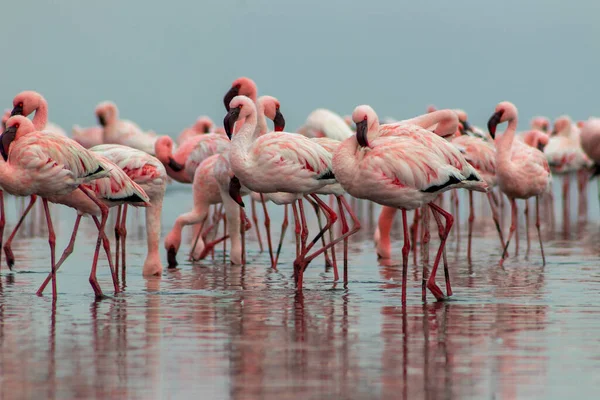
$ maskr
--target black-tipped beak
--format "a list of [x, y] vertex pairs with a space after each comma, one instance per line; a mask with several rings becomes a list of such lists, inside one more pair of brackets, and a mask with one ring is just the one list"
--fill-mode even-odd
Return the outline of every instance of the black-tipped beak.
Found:
[[460, 121], [462, 124], [465, 132], [469, 132], [474, 133], [473, 127], [470, 124], [467, 120], [463, 121]]
[[97, 115], [97, 119], [99, 124], [103, 127], [107, 126], [106, 125], [106, 121], [103, 115]]
[[229, 110], [224, 119], [224, 128], [229, 139], [233, 138], [232, 137], [232, 134], [233, 128], [239, 116], [240, 111], [241, 107], [235, 107], [237, 108], [229, 109]]
[[174, 246], [171, 246], [168, 250], [167, 254], [168, 268], [174, 268], [178, 266], [178, 264], [176, 259], [176, 255], [177, 253]]
[[23, 115], [23, 106], [22, 104], [18, 104], [18, 105], [14, 107], [11, 113], [11, 116], [19, 115]]
[[172, 157], [169, 157], [169, 161], [168, 165], [173, 171], [178, 172], [183, 170], [184, 168], [184, 166], [175, 161]]
[[0, 137], [0, 153], [5, 161], [7, 161], [9, 152], [10, 145], [15, 138], [17, 131], [17, 129], [13, 126], [6, 129]]
[[206, 125], [205, 124], [203, 131], [204, 134], [206, 134], [210, 133], [210, 126]]
[[356, 123], [356, 137], [358, 144], [362, 147], [369, 147], [369, 145], [367, 135], [368, 129], [367, 120], [363, 120], [363, 121]]
[[488, 121], [488, 130], [493, 140], [494, 139], [495, 139], [496, 128], [498, 124], [499, 124], [503, 114], [503, 110], [500, 110], [492, 115]]
[[546, 145], [540, 142], [538, 142], [537, 147], [537, 149], [541, 151], [542, 153], [544, 150], [545, 146]]
[[239, 87], [231, 87], [229, 91], [225, 94], [224, 99], [223, 99], [225, 107], [227, 111], [230, 111], [230, 103], [233, 98], [239, 94]]
[[285, 120], [282, 114], [278, 108], [276, 112], [274, 120], [274, 127], [276, 132], [280, 132], [284, 131], [285, 127]]
[[242, 202], [241, 193], [241, 184], [239, 180], [236, 176], [233, 176], [230, 181], [229, 188], [229, 194], [233, 200], [237, 202], [241, 207], [245, 206], [243, 200]]

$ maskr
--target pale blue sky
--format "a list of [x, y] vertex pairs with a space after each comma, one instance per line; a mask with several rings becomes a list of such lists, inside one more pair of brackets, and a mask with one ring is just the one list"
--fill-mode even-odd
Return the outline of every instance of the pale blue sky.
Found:
[[348, 115], [357, 104], [370, 103], [381, 116], [409, 117], [424, 112], [426, 104], [465, 108], [474, 122], [482, 126], [498, 101], [511, 100], [519, 107], [523, 123], [537, 113], [554, 117], [566, 113], [580, 119], [600, 112], [600, 96], [597, 89], [600, 55], [600, 2], [593, 0], [567, 2], [560, 0], [506, 0], [499, 2], [475, 0], [425, 1], [373, 0], [369, 1], [317, 0], [288, 1], [276, 0], [171, 1], [154, 4], [146, 0], [105, 0], [99, 3], [77, 0], [53, 0], [51, 4], [28, 0], [2, 4], [0, 86], [5, 109], [11, 105], [12, 96], [22, 89], [38, 90], [50, 101], [50, 118], [70, 130], [71, 124], [94, 125], [93, 109], [100, 100], [115, 100], [123, 116], [158, 132], [175, 134], [203, 113], [221, 122], [224, 115], [222, 97], [233, 79], [244, 74], [256, 80], [260, 93], [279, 97], [290, 130], [296, 128], [315, 107], [326, 107]]

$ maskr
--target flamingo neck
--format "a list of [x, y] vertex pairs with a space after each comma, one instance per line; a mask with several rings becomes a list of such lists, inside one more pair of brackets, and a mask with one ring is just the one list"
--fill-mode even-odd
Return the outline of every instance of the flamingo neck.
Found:
[[39, 131], [45, 130], [44, 129], [47, 124], [48, 120], [48, 108], [47, 103], [42, 99], [39, 103], [38, 108], [35, 110], [35, 114], [32, 121], [36, 130]]
[[267, 133], [268, 129], [267, 123], [264, 110], [264, 106], [261, 102], [257, 102], [257, 115], [258, 113], [257, 126], [255, 132], [254, 131], [256, 137], [263, 135]]
[[496, 139], [496, 147], [498, 159], [502, 161], [506, 161], [510, 160], [511, 155], [511, 151], [514, 140], [516, 130], [517, 126], [517, 117], [509, 120], [508, 126], [503, 135]]
[[151, 205], [145, 209], [147, 240], [147, 256], [144, 265], [144, 275], [150, 275], [159, 271], [155, 270], [160, 266], [160, 270], [162, 270], [162, 265], [160, 260], [159, 245], [160, 240], [162, 205], [163, 200], [162, 198], [153, 200]]
[[440, 110], [422, 115], [405, 121], [403, 122], [414, 124], [426, 129], [434, 129], [434, 133], [440, 136], [447, 136], [455, 133], [458, 128], [458, 118], [454, 112], [450, 110]]

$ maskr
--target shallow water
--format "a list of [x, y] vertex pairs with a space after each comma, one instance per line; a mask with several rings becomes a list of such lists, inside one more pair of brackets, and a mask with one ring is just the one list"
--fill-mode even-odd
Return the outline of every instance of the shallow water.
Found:
[[[213, 261], [209, 260], [193, 265], [184, 261], [190, 238], [178, 256], [179, 269], [165, 271], [162, 277], [143, 279], [140, 272], [145, 250], [142, 218], [132, 211], [128, 239], [128, 268], [124, 292], [115, 296], [105, 260], [99, 269], [99, 281], [108, 298], [97, 302], [87, 281], [95, 237], [90, 221], [85, 221], [74, 253], [58, 274], [59, 299], [54, 309], [49, 295], [38, 297], [34, 293], [50, 268], [45, 231], [31, 225], [15, 240], [15, 273], [2, 266], [0, 285], [0, 399], [99, 398], [321, 399], [325, 398], [464, 399], [565, 398], [575, 396], [595, 397], [600, 380], [600, 220], [595, 184], [590, 187], [588, 223], [578, 223], [574, 205], [569, 233], [564, 233], [559, 212], [553, 229], [548, 222], [543, 225], [547, 263], [543, 268], [535, 235], [528, 260], [525, 256], [525, 239], [521, 238], [521, 255], [509, 259], [502, 270], [498, 265], [500, 250], [490, 217], [476, 219], [473, 263], [466, 261], [466, 229], [463, 223], [459, 242], [455, 231], [447, 246], [454, 295], [451, 301], [435, 302], [429, 294], [427, 303], [421, 303], [421, 269], [410, 263], [407, 305], [401, 306], [401, 269], [396, 261], [387, 266], [378, 265], [372, 244], [373, 225], [369, 223], [367, 207], [363, 213], [364, 229], [352, 239], [349, 288], [332, 282], [332, 274], [324, 271], [322, 258], [314, 261], [306, 271], [304, 295], [296, 295], [291, 277], [294, 246], [289, 231], [279, 271], [270, 270], [267, 252], [260, 254], [253, 234], [248, 239], [248, 265], [244, 267], [225, 265], [219, 248]], [[191, 190], [178, 184], [168, 190], [163, 218], [163, 235], [169, 230], [177, 214], [191, 206]], [[59, 250], [65, 247], [75, 217], [69, 210], [54, 208]], [[282, 211], [271, 205], [274, 238], [278, 237]], [[18, 202], [8, 200], [8, 232], [15, 222]], [[401, 253], [401, 232], [397, 231], [393, 253], [399, 260]], [[438, 242], [432, 231], [431, 261]], [[467, 214], [464, 200], [460, 208], [463, 222]]]

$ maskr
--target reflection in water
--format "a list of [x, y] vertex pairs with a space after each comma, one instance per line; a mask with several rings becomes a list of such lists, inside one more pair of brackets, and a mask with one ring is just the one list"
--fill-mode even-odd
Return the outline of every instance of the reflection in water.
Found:
[[[408, 304], [401, 305], [401, 266], [397, 259], [378, 263], [372, 250], [372, 229], [363, 231], [349, 242], [352, 258], [349, 289], [334, 285], [318, 259], [306, 272], [306, 289], [302, 295], [295, 294], [291, 277], [292, 245], [285, 249], [279, 272], [269, 268], [268, 255], [256, 252], [254, 239], [249, 236], [249, 263], [245, 267], [225, 265], [219, 249], [214, 259], [164, 272], [163, 276], [143, 280], [140, 275], [146, 237], [132, 228], [127, 283], [123, 293], [97, 302], [87, 284], [89, 249], [96, 243], [93, 235], [81, 235], [74, 254], [58, 274], [59, 300], [54, 308], [49, 298], [33, 295], [48, 271], [45, 235], [22, 236], [15, 242], [16, 272], [0, 274], [0, 398], [225, 398], [246, 399], [329, 398], [368, 399], [563, 398], [567, 395], [595, 396], [599, 364], [600, 308], [595, 301], [600, 277], [597, 267], [600, 235], [597, 224], [572, 222], [568, 241], [546, 229], [548, 264], [543, 268], [535, 247], [526, 260], [524, 254], [498, 269], [497, 236], [482, 210], [471, 264], [464, 255], [449, 250], [450, 275], [456, 292], [453, 301], [420, 303], [422, 267], [409, 266]], [[188, 192], [169, 192], [170, 201], [191, 202]], [[57, 227], [67, 232], [73, 222], [67, 212]], [[100, 269], [100, 285], [111, 287], [107, 268]], [[166, 207], [164, 226], [169, 227], [177, 214]], [[393, 247], [393, 254], [400, 257], [400, 240]], [[591, 200], [588, 213], [593, 214], [598, 204]], [[68, 240], [60, 235], [58, 248]], [[464, 233], [459, 248], [466, 249]], [[273, 222], [280, 211], [273, 208]]]

